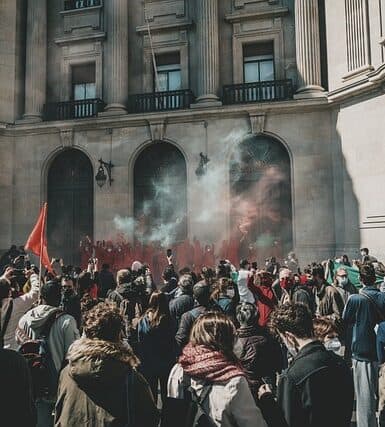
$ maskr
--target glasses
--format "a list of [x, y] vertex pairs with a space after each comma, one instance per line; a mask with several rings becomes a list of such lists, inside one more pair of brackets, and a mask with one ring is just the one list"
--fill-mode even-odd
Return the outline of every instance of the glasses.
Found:
[[346, 278], [349, 277], [345, 274], [341, 275], [337, 275], [342, 278]]

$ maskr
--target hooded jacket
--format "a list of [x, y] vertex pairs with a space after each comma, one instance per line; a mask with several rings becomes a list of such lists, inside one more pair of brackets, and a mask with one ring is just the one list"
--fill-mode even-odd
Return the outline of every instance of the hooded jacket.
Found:
[[[48, 347], [51, 353], [52, 358], [57, 371], [59, 373], [62, 366], [69, 348], [74, 341], [79, 338], [79, 333], [75, 319], [70, 314], [63, 314], [55, 320], [51, 327], [48, 339]], [[59, 312], [60, 308], [47, 305], [40, 305], [29, 311], [20, 319], [16, 334], [16, 340], [20, 345], [29, 339], [36, 339], [40, 337], [43, 327], [50, 318]]]
[[37, 274], [32, 274], [30, 278], [31, 289], [27, 293], [15, 298], [6, 298], [2, 301], [1, 314], [1, 324], [3, 324], [11, 299], [13, 302], [13, 306], [9, 322], [4, 335], [4, 348], [15, 350], [17, 351], [18, 345], [15, 339], [15, 333], [20, 319], [26, 311], [30, 309], [39, 296], [39, 279]]
[[119, 344], [101, 340], [82, 338], [73, 344], [68, 353], [68, 364], [63, 370], [60, 377], [58, 397], [56, 404], [55, 427], [76, 427], [80, 426], [99, 427], [123, 427], [127, 425], [128, 406], [127, 389], [129, 391], [131, 426], [154, 427], [158, 424], [158, 412], [148, 385], [142, 376], [133, 368], [138, 362], [132, 351]]

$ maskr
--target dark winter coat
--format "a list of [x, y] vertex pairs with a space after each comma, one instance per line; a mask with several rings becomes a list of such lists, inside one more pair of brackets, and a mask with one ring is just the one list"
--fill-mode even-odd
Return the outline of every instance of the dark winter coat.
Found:
[[240, 361], [248, 376], [251, 385], [255, 394], [262, 383], [261, 378], [266, 377], [271, 377], [282, 370], [282, 353], [279, 344], [262, 328], [258, 326], [240, 327], [237, 332], [237, 339], [234, 348], [234, 352]]
[[121, 345], [101, 340], [94, 340], [82, 338], [74, 343], [68, 353], [69, 364], [64, 368], [61, 374], [56, 405], [55, 427], [77, 427], [81, 426], [104, 427], [124, 427], [127, 423], [128, 406], [127, 389], [129, 389], [132, 425], [144, 427], [156, 427], [158, 422], [158, 412], [148, 385], [144, 378], [132, 368], [136, 360], [131, 351], [124, 349]]
[[170, 314], [174, 320], [177, 326], [179, 326], [181, 319], [183, 314], [193, 309], [194, 305], [194, 299], [191, 295], [183, 294], [171, 300], [169, 304]]
[[32, 393], [32, 386], [29, 368], [23, 356], [12, 350], [0, 349], [0, 368], [1, 388], [2, 390], [0, 402], [0, 425], [6, 427], [6, 426], [25, 427], [32, 427], [36, 426], [36, 411], [33, 400]]
[[146, 376], [159, 376], [169, 372], [176, 361], [176, 344], [175, 339], [176, 327], [174, 321], [170, 318], [163, 318], [158, 326], [152, 327], [149, 320], [148, 315], [144, 315], [140, 320], [138, 324], [138, 355], [141, 361], [141, 372]]
[[109, 290], [114, 289], [115, 285], [115, 280], [112, 272], [111, 271], [102, 269], [99, 273], [98, 277], [99, 287], [99, 296], [102, 298], [106, 298]]
[[264, 417], [270, 427], [323, 427], [327, 426], [340, 427], [350, 427], [353, 408], [354, 394], [353, 379], [349, 368], [343, 359], [325, 348], [320, 342], [316, 341], [303, 347], [293, 360], [291, 366], [282, 374], [278, 387], [277, 403], [271, 395], [264, 395], [259, 403]]

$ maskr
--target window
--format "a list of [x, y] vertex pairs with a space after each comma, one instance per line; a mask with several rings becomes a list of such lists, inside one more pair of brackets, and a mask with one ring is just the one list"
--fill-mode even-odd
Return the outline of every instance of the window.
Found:
[[267, 81], [272, 81], [275, 79], [274, 62], [274, 51], [273, 42], [263, 42], [265, 43], [251, 44], [247, 44], [243, 46], [244, 79], [244, 83], [260, 82]]
[[165, 54], [156, 56], [157, 76], [154, 80], [154, 86], [158, 92], [173, 91], [180, 90], [182, 85], [181, 84], [181, 76], [180, 55], [178, 51], [173, 53]]
[[95, 68], [94, 62], [89, 64], [85, 64], [74, 66], [72, 68], [72, 96], [73, 100], [81, 100], [92, 99], [96, 98]]

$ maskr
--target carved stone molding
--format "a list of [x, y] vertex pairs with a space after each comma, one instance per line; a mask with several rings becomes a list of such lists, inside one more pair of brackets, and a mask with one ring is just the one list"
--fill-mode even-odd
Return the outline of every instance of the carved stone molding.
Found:
[[70, 129], [60, 129], [60, 134], [61, 144], [63, 148], [70, 147], [72, 147], [74, 144], [74, 133], [72, 128]]
[[165, 138], [166, 132], [167, 122], [164, 118], [162, 121], [157, 121], [151, 122], [153, 121], [149, 120], [147, 122], [149, 129], [150, 137], [153, 142], [160, 141], [161, 141]]
[[251, 132], [254, 135], [256, 135], [264, 133], [265, 129], [265, 127], [266, 113], [259, 113], [249, 112], [249, 116]]

